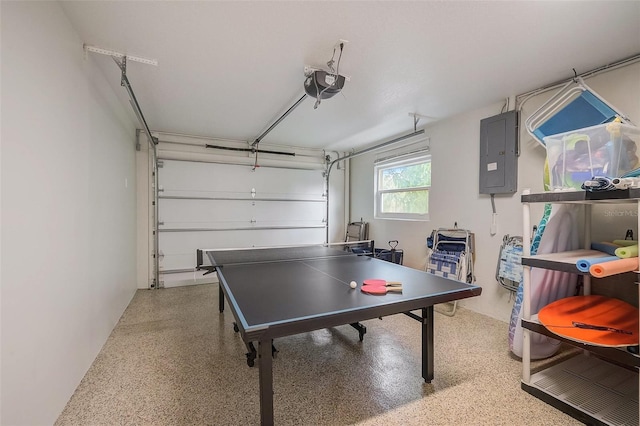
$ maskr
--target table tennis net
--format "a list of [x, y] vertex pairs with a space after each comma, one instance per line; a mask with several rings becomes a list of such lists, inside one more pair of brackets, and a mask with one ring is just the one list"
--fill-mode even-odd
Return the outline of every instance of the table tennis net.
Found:
[[336, 243], [312, 245], [285, 246], [260, 247], [225, 249], [197, 249], [197, 269], [212, 269], [219, 266], [234, 264], [246, 264], [302, 260], [329, 258], [344, 256], [362, 255], [363, 247], [373, 250], [373, 241], [353, 241]]

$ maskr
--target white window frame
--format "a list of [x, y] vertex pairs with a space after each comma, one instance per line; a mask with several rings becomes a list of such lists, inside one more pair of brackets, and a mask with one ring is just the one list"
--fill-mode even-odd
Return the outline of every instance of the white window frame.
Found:
[[[406, 192], [407, 188], [388, 190], [382, 190], [378, 188], [379, 177], [382, 171], [391, 168], [418, 164], [426, 162], [431, 162], [431, 155], [423, 152], [412, 153], [389, 159], [379, 161], [374, 164], [374, 217], [378, 219], [408, 220], [417, 221], [429, 221], [429, 213], [424, 214], [406, 213], [385, 213], [381, 211], [382, 205], [382, 195], [386, 193], [401, 192]], [[431, 186], [423, 186], [410, 189], [414, 190], [426, 190], [428, 197]]]

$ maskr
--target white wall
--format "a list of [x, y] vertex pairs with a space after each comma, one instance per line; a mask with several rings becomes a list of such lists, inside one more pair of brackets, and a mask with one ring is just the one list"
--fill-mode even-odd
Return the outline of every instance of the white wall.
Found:
[[135, 127], [91, 58], [84, 59], [82, 43], [57, 2], [2, 2], [1, 19], [2, 53], [2, 237], [1, 282], [2, 378], [1, 423], [8, 425], [40, 425], [54, 422], [98, 353], [135, 292], [136, 266]]
[[[518, 192], [513, 195], [497, 195], [495, 201], [498, 218], [498, 233], [494, 236], [489, 235], [492, 212], [490, 196], [480, 195], [478, 189], [480, 120], [500, 113], [504, 102], [502, 100], [437, 123], [426, 128], [426, 135], [430, 137], [432, 158], [432, 188], [430, 194], [430, 222], [422, 222], [387, 220], [377, 220], [373, 218], [374, 199], [373, 162], [375, 153], [354, 158], [351, 163], [351, 220], [362, 218], [370, 223], [370, 238], [376, 240], [376, 246], [383, 248], [388, 240], [397, 239], [405, 252], [405, 265], [424, 270], [426, 259], [426, 239], [432, 229], [453, 227], [455, 222], [461, 227], [475, 232], [476, 244], [475, 273], [477, 283], [483, 287], [482, 296], [462, 301], [462, 306], [504, 321], [509, 321], [513, 302], [508, 292], [498, 285], [495, 279], [496, 262], [503, 234], [522, 235], [522, 208], [520, 202], [520, 195], [523, 189], [528, 188], [535, 192], [543, 191], [542, 174], [546, 150], [521, 129], [521, 145], [522, 151], [518, 164]], [[589, 86], [631, 118], [636, 124], [640, 123], [640, 63], [602, 74], [585, 81]], [[525, 103], [520, 120], [521, 124], [545, 99], [554, 94], [555, 90], [536, 97]], [[532, 217], [532, 221], [538, 222], [541, 206], [537, 216]], [[543, 86], [549, 82], [540, 81], [538, 85]], [[518, 94], [502, 94], [514, 96]]]

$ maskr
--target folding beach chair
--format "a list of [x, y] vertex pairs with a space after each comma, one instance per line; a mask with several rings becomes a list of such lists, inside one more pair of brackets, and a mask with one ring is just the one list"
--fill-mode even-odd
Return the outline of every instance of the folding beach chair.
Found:
[[[467, 230], [456, 228], [450, 229], [441, 228], [432, 232], [431, 236], [427, 240], [427, 247], [430, 249], [427, 261], [426, 271], [430, 273], [459, 281], [470, 283], [475, 281], [473, 270], [473, 233]], [[438, 311], [441, 313], [450, 316], [454, 316], [457, 308], [457, 301], [454, 301], [451, 311]]]
[[503, 242], [500, 249], [496, 270], [496, 279], [501, 286], [514, 293], [517, 291], [521, 281], [523, 272], [522, 263], [523, 246], [522, 241], [522, 237], [518, 236], [511, 236], [507, 234], [503, 238]]

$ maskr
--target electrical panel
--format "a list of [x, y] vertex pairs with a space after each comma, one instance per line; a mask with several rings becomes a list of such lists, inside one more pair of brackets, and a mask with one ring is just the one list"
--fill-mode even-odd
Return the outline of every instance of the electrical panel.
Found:
[[496, 194], [513, 193], [517, 192], [518, 122], [518, 116], [517, 111], [511, 111], [481, 120], [480, 131], [480, 155], [479, 194]]

